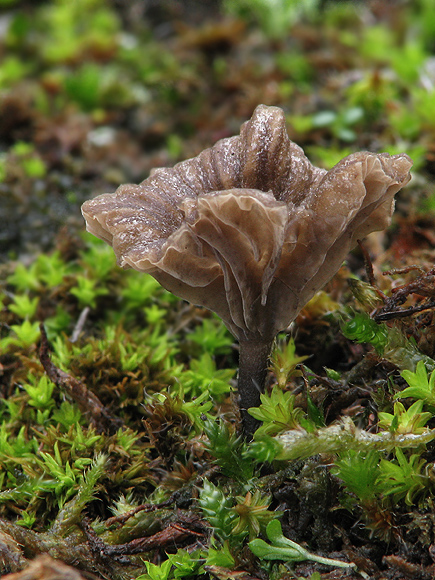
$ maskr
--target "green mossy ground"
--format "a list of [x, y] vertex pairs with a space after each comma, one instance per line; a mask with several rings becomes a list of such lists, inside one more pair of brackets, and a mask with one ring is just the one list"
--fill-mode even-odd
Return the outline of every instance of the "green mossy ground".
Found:
[[[431, 0], [395, 2], [273, 2], [257, 0], [130, 2], [90, 0], [32, 2], [0, 0], [0, 573], [18, 572], [43, 553], [71, 566], [85, 576], [114, 580], [191, 578], [248, 579], [326, 578], [429, 579], [435, 575], [434, 461], [435, 407], [434, 257], [435, 253], [435, 14]], [[353, 150], [406, 152], [414, 159], [413, 180], [398, 196], [393, 225], [387, 233], [375, 234], [354, 251], [329, 285], [304, 308], [288, 335], [280, 336], [271, 360], [268, 388], [256, 416], [265, 422], [250, 445], [239, 439], [235, 396], [238, 347], [217, 317], [173, 297], [148, 276], [118, 269], [111, 249], [84, 232], [80, 203], [121, 183], [143, 181], [153, 167], [172, 165], [237, 132], [259, 103], [281, 106], [286, 112], [290, 137], [303, 147], [313, 163], [328, 168]], [[312, 554], [356, 564], [350, 570], [305, 559]]]

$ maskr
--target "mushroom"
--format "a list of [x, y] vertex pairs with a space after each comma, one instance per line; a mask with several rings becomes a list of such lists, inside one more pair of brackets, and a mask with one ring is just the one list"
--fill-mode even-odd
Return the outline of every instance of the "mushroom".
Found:
[[258, 105], [250, 120], [242, 125], [240, 135], [223, 139], [194, 158], [181, 162], [170, 168], [157, 169], [139, 185], [121, 185], [114, 194], [104, 194], [84, 203], [82, 209], [88, 231], [112, 245], [120, 266], [149, 273], [171, 292], [192, 303], [206, 307], [219, 315], [240, 344], [238, 386], [243, 431], [249, 438], [259, 423], [247, 412], [250, 407], [258, 406], [265, 381], [268, 357], [276, 334], [287, 328], [307, 302], [336, 272], [347, 254], [361, 237], [389, 226], [394, 206], [394, 194], [410, 180], [411, 159], [405, 154], [393, 155], [362, 152], [349, 155], [329, 171], [313, 166], [300, 147], [292, 142], [287, 135], [284, 111], [277, 107]]

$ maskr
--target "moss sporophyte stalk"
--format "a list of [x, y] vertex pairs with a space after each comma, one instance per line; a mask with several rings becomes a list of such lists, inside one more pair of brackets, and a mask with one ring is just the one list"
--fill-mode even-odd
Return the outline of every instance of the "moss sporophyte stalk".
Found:
[[284, 112], [280, 108], [258, 105], [250, 120], [243, 125], [239, 136], [223, 139], [194, 158], [177, 164], [173, 168], [159, 169], [139, 185], [121, 185], [114, 194], [104, 194], [84, 203], [82, 209], [88, 231], [112, 245], [120, 266], [150, 273], [167, 289], [182, 298], [216, 312], [238, 341], [240, 346], [238, 383], [239, 401], [244, 433], [249, 438], [260, 424], [249, 412], [249, 408], [258, 407], [266, 376], [267, 362], [275, 336], [287, 328], [304, 306], [336, 272], [349, 251], [357, 241], [373, 231], [383, 229], [390, 223], [396, 192], [409, 181], [412, 162], [406, 154], [393, 155], [365, 152], [350, 154], [329, 171], [312, 166], [300, 147], [288, 139]]

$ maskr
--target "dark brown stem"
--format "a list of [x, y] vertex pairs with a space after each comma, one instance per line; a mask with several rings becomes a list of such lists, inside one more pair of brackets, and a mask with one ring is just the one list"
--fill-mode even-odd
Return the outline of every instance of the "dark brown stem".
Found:
[[258, 407], [260, 404], [260, 395], [263, 393], [267, 371], [267, 364], [272, 345], [272, 342], [240, 342], [238, 384], [239, 404], [242, 422], [243, 434], [247, 440], [251, 440], [254, 432], [259, 427], [261, 423], [249, 414], [247, 410], [251, 407]]

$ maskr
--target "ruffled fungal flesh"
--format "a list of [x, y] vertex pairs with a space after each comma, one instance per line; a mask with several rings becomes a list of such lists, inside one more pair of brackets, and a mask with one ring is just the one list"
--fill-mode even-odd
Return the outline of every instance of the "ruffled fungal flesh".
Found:
[[[277, 332], [287, 328], [311, 297], [333, 276], [356, 241], [370, 233], [388, 227], [394, 207], [394, 194], [409, 181], [412, 162], [406, 154], [393, 155], [364, 152], [349, 155], [329, 171], [312, 166], [301, 148], [288, 139], [284, 113], [280, 108], [259, 105], [250, 120], [241, 127], [240, 135], [222, 140], [193, 158], [166, 169], [159, 169], [139, 185], [121, 185], [114, 194], [104, 194], [84, 203], [82, 209], [88, 231], [112, 245], [120, 265], [149, 273], [175, 295], [216, 312], [240, 343], [242, 351], [257, 345], [262, 352], [268, 350]], [[246, 379], [252, 400], [242, 400], [242, 407], [259, 400], [264, 372]], [[243, 373], [239, 371], [239, 391]]]

